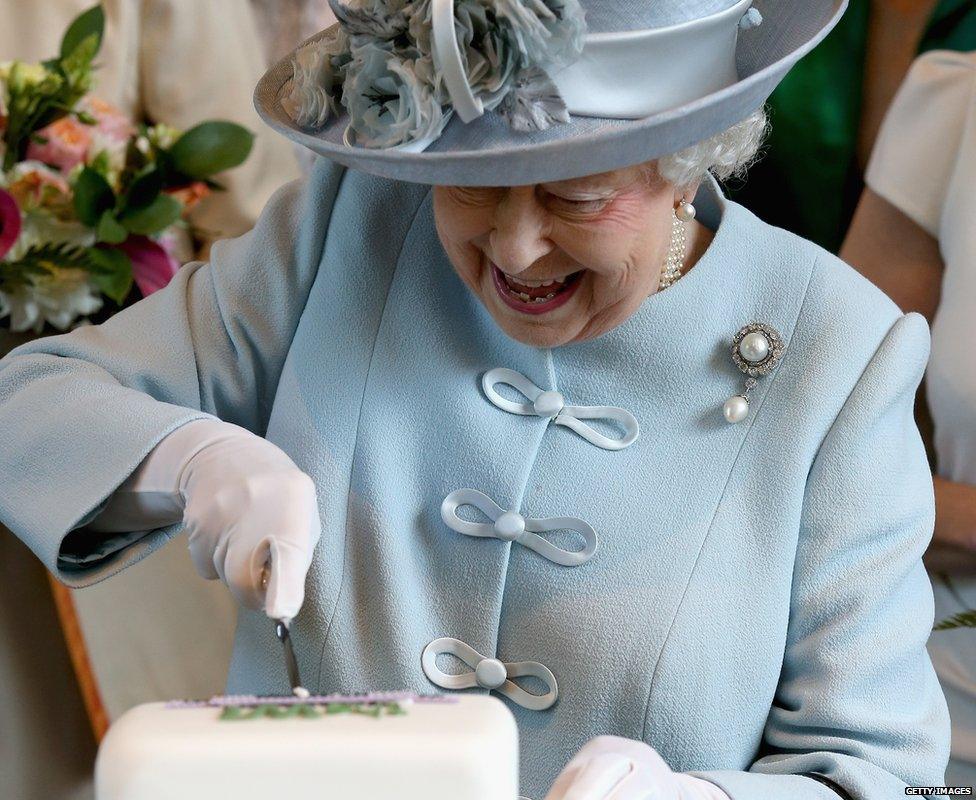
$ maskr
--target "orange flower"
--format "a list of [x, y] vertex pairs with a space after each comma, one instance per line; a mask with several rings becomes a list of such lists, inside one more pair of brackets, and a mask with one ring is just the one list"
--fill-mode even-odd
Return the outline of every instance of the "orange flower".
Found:
[[211, 189], [203, 181], [195, 181], [187, 185], [167, 190], [168, 194], [183, 203], [185, 211], [190, 211], [202, 200], [211, 194]]
[[39, 163], [21, 162], [7, 175], [10, 180], [7, 190], [17, 201], [22, 208], [27, 209], [39, 207], [46, 207], [53, 211], [66, 210], [70, 204], [70, 187], [61, 174]]

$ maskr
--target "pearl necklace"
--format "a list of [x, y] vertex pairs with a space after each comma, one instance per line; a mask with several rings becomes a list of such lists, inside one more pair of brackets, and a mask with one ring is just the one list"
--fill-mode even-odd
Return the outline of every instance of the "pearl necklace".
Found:
[[672, 230], [669, 250], [659, 282], [659, 290], [666, 289], [681, 277], [687, 242], [686, 225], [674, 214], [672, 224]]

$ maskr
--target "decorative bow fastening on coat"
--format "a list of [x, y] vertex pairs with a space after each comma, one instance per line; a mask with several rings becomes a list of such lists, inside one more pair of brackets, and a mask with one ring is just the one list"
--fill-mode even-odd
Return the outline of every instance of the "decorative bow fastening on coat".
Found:
[[[443, 688], [455, 690], [479, 687], [499, 692], [522, 707], [539, 711], [547, 709], [555, 703], [558, 696], [558, 687], [554, 674], [541, 663], [530, 661], [505, 663], [493, 658], [487, 658], [462, 641], [449, 637], [441, 637], [429, 643], [422, 653], [422, 669], [430, 681]], [[471, 668], [472, 672], [456, 675], [445, 674], [436, 664], [437, 656], [450, 653]], [[510, 679], [516, 677], [534, 677], [546, 684], [548, 691], [542, 695], [532, 694], [519, 686]]]
[[[598, 543], [596, 531], [583, 520], [571, 517], [557, 517], [538, 519], [525, 517], [513, 511], [505, 511], [487, 495], [475, 489], [463, 488], [453, 492], [444, 499], [441, 506], [441, 516], [446, 525], [456, 531], [468, 536], [496, 538], [504, 541], [515, 542], [529, 548], [551, 561], [564, 566], [578, 566], [591, 558], [597, 550]], [[585, 542], [585, 548], [579, 551], [570, 551], [560, 548], [538, 535], [538, 532], [564, 530], [575, 530], [581, 534]], [[457, 509], [464, 505], [471, 505], [482, 511], [492, 522], [488, 523], [471, 522], [463, 519], [457, 514]]]
[[[521, 415], [551, 418], [555, 424], [570, 428], [592, 444], [607, 450], [620, 450], [632, 444], [639, 436], [639, 425], [635, 417], [623, 408], [607, 406], [567, 406], [561, 393], [553, 391], [544, 391], [519, 372], [505, 368], [495, 368], [485, 373], [482, 379], [482, 387], [490, 402], [508, 412]], [[596, 419], [611, 420], [619, 423], [626, 433], [622, 438], [616, 439], [604, 435], [581, 420]], [[508, 384], [523, 394], [531, 402], [523, 403], [507, 400], [495, 391], [494, 386], [500, 383]]]

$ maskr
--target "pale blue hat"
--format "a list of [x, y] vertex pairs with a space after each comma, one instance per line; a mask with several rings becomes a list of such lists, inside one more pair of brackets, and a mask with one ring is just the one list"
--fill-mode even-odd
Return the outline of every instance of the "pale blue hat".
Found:
[[266, 73], [255, 90], [255, 108], [272, 128], [315, 152], [353, 168], [393, 178], [432, 184], [477, 185], [521, 185], [554, 181], [621, 168], [667, 155], [725, 130], [760, 108], [789, 69], [833, 28], [847, 7], [845, 0], [415, 0], [329, 0], [341, 22], [311, 38]]

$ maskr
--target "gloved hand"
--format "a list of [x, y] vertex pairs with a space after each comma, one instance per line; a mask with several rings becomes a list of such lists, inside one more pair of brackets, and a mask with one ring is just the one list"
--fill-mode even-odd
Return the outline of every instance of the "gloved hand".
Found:
[[646, 743], [615, 736], [600, 736], [589, 741], [567, 765], [556, 780], [545, 800], [732, 800], [718, 785], [683, 773], [674, 773], [657, 752]]
[[[281, 449], [242, 427], [215, 419], [198, 419], [182, 425], [160, 441], [125, 483], [116, 490], [105, 509], [86, 528], [95, 531], [133, 531], [184, 520], [191, 558], [197, 572], [206, 579], [221, 579], [241, 604], [289, 623], [303, 605], [305, 580], [320, 533], [320, 521], [314, 484]], [[270, 559], [266, 592], [262, 587], [262, 571]]]

